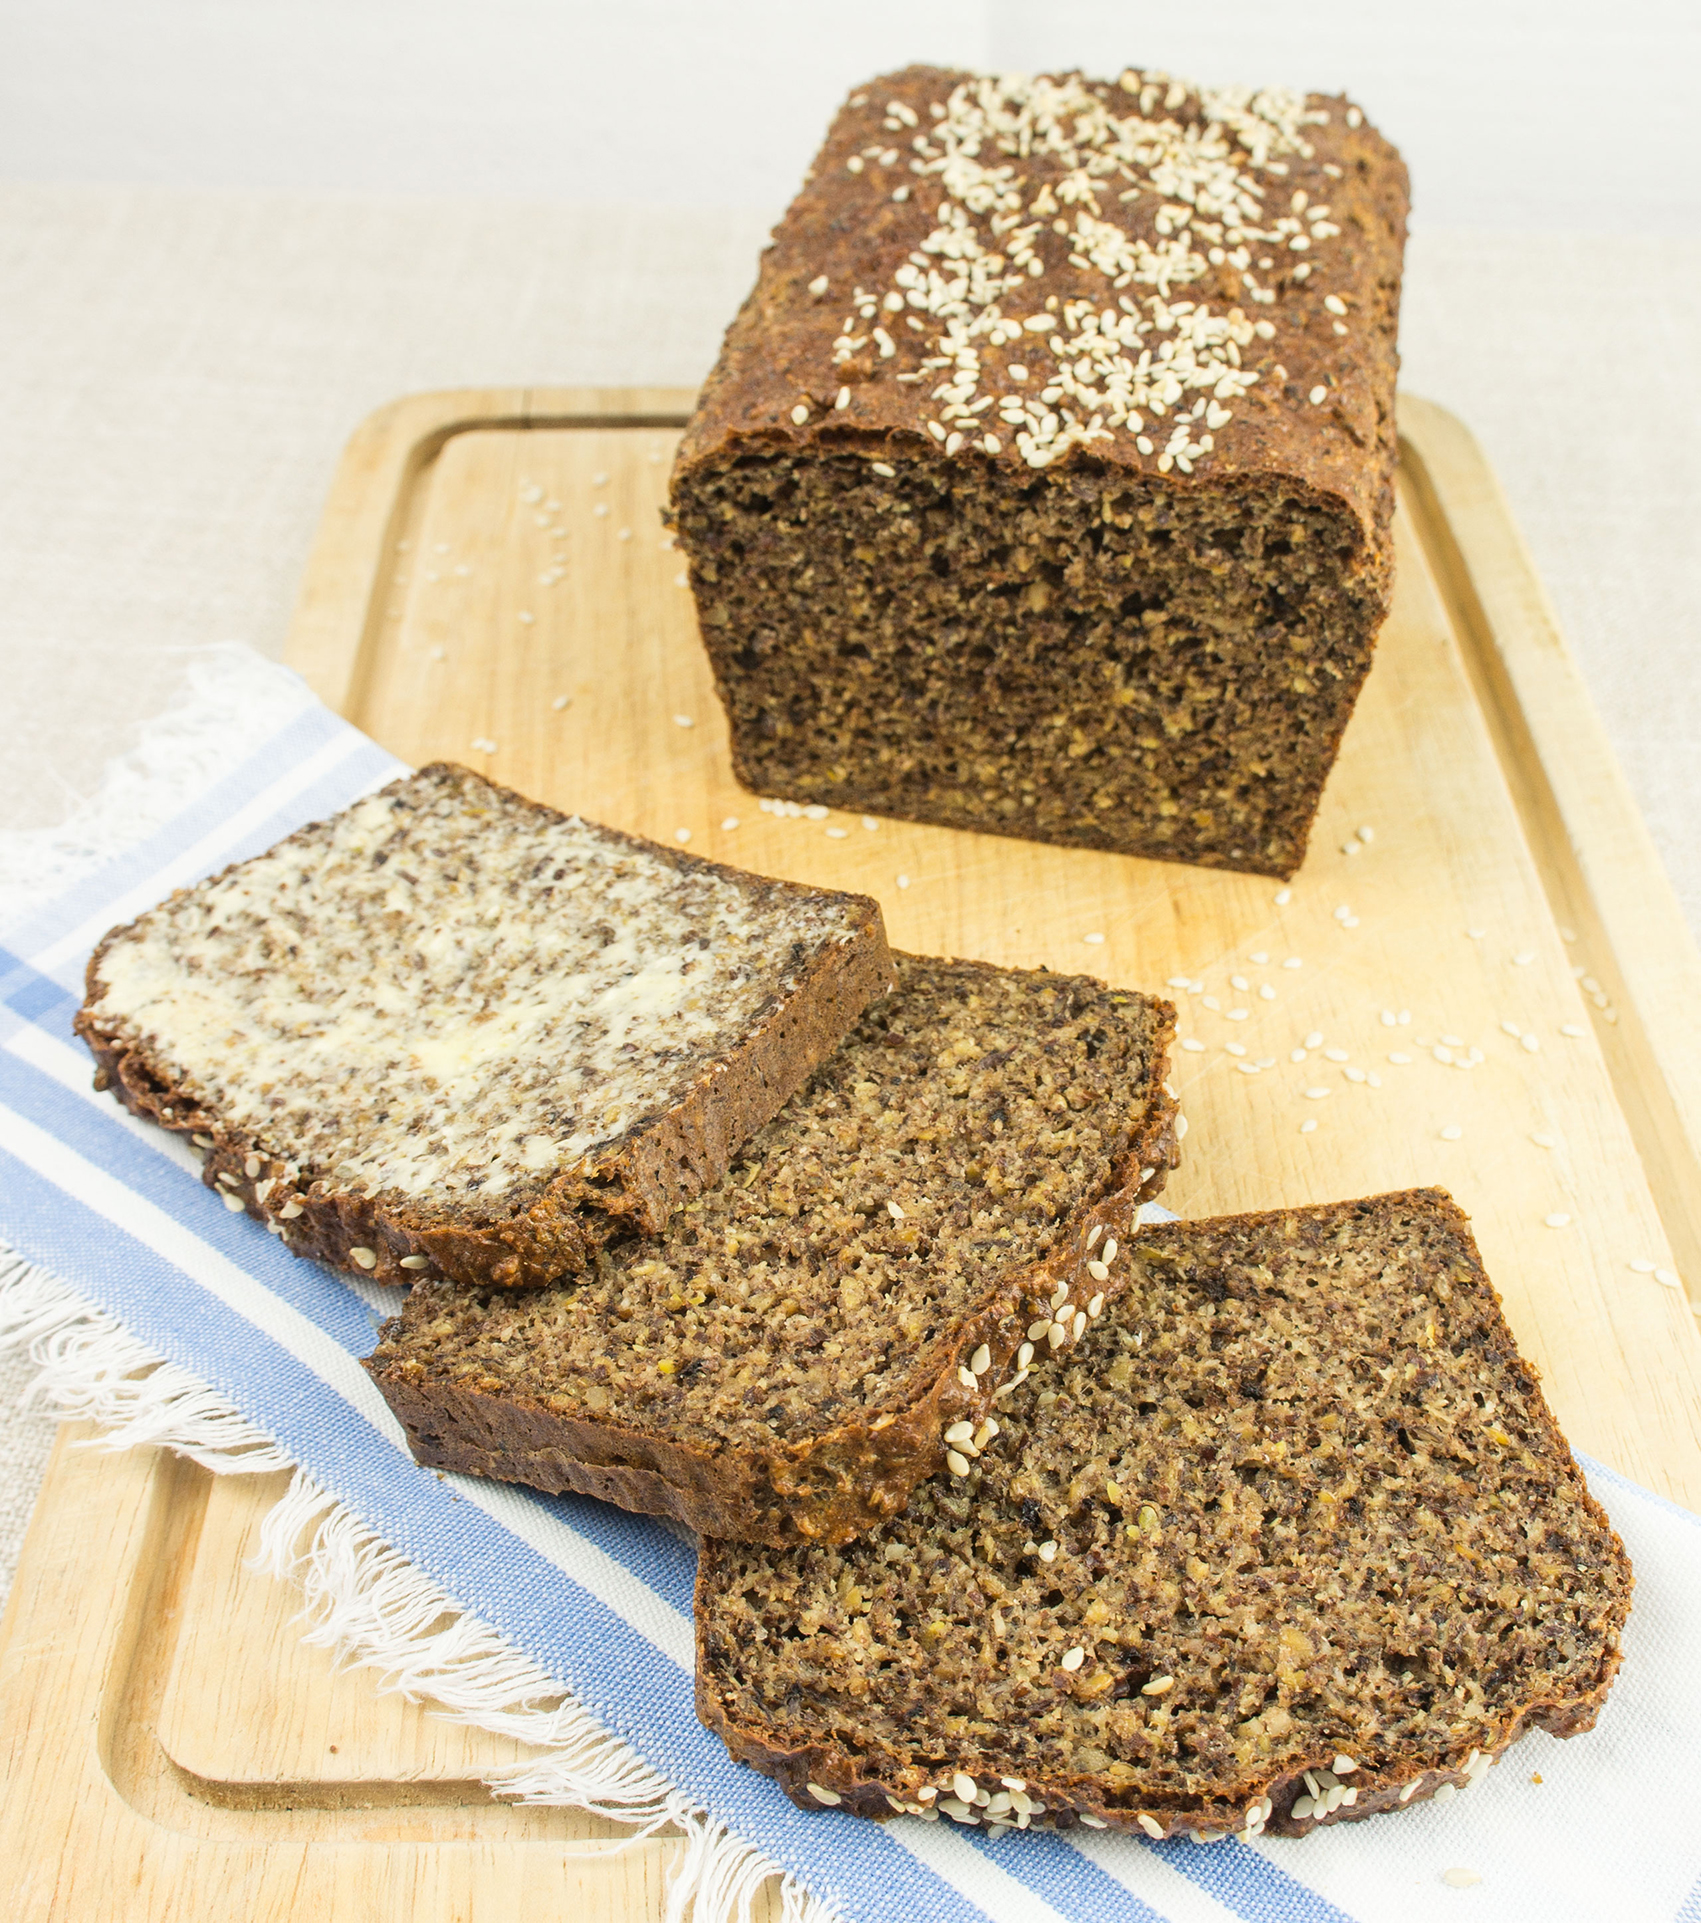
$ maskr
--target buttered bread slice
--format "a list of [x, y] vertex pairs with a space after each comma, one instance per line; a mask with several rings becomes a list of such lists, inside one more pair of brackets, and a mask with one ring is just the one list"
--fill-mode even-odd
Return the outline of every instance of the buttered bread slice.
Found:
[[580, 1269], [616, 1230], [657, 1233], [678, 1204], [718, 1181], [741, 1144], [780, 1108], [892, 978], [881, 915], [874, 900], [754, 876], [542, 807], [455, 765], [436, 764], [406, 777], [108, 933], [91, 959], [78, 1027], [99, 1062], [97, 1078], [134, 1112], [192, 1139], [205, 1155], [205, 1180], [281, 1235], [292, 1251], [396, 1283], [438, 1275], [499, 1288], [541, 1283]]

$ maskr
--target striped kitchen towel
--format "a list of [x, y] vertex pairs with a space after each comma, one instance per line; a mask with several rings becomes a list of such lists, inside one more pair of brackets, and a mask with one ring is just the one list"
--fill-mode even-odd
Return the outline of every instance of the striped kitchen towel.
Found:
[[550, 1497], [415, 1467], [396, 1422], [356, 1360], [373, 1346], [380, 1294], [300, 1259], [202, 1185], [195, 1157], [91, 1088], [91, 1059], [70, 1028], [89, 951], [104, 931], [184, 884], [256, 852], [394, 777], [400, 765], [276, 669], [251, 659], [247, 672], [267, 701], [249, 747], [167, 808], [134, 807], [141, 838], [81, 862], [69, 884], [14, 922], [0, 947], [0, 1232], [20, 1257], [134, 1344], [241, 1418], [309, 1477], [315, 1501], [344, 1514], [495, 1634], [521, 1672], [542, 1672], [625, 1751], [635, 1778], [670, 1785], [672, 1815], [696, 1812], [707, 1848], [738, 1851], [739, 1873], [699, 1874], [690, 1889], [702, 1920], [725, 1913], [761, 1872], [786, 1872], [794, 1913], [882, 1923], [887, 1919], [1195, 1923], [1423, 1919], [1453, 1912], [1510, 1919], [1682, 1918], [1701, 1923], [1701, 1834], [1691, 1775], [1701, 1757], [1701, 1521], [1595, 1463], [1584, 1466], [1633, 1555], [1639, 1580], [1622, 1673], [1594, 1734], [1568, 1744], [1533, 1735], [1466, 1795], [1386, 1820], [1289, 1840], [1153, 1843], [1108, 1832], [1002, 1835], [904, 1818], [882, 1825], [796, 1810], [772, 1783], [734, 1765], [692, 1712], [692, 1546], [668, 1528], [586, 1499]]

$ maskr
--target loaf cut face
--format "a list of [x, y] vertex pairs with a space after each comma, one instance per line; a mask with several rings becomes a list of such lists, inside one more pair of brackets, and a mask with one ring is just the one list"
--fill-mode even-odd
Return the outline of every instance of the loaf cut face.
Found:
[[1174, 1103], [1164, 1084], [1174, 1011], [1166, 1004], [1085, 978], [897, 955], [898, 983], [738, 1158], [725, 1182], [686, 1204], [657, 1241], [606, 1246], [582, 1278], [518, 1296], [435, 1281], [416, 1286], [367, 1364], [422, 1464], [578, 1492], [679, 1519], [702, 1531], [771, 1543], [845, 1540], [902, 1508], [915, 1484], [946, 1462], [945, 1431], [983, 1421], [1033, 1354], [1076, 1341], [1126, 1275], [1104, 1244], [1127, 1233], [1140, 1199], [1158, 1190], [1174, 1155]]
[[670, 501], [742, 781], [762, 793], [1043, 840], [1288, 877], [1296, 868], [1391, 597], [1396, 333], [1408, 190], [1400, 157], [1344, 99], [1192, 88], [1160, 76], [995, 78], [913, 67], [853, 94], [776, 233], [679, 449]]
[[395, 1283], [436, 1274], [507, 1288], [575, 1271], [619, 1227], [654, 1235], [678, 1203], [718, 1180], [742, 1142], [773, 1115], [891, 978], [882, 920], [874, 901], [757, 877], [554, 812], [453, 765], [438, 764], [404, 778], [108, 933], [91, 959], [78, 1027], [122, 1102], [203, 1149], [206, 1181], [280, 1234], [293, 1251]]
[[966, 1824], [1106, 1824], [1158, 1836], [1301, 1835], [1469, 1786], [1529, 1727], [1567, 1736], [1591, 1727], [1617, 1669], [1633, 1579], [1622, 1545], [1589, 1492], [1504, 1321], [1463, 1215], [1442, 1191], [1142, 1229], [1130, 1248], [1128, 1282], [1087, 1339], [1031, 1374], [973, 1460], [917, 1489], [906, 1511], [853, 1545], [779, 1550], [705, 1542], [697, 1586], [698, 1702], [702, 1720], [801, 1804], [882, 1817], [899, 1810]]

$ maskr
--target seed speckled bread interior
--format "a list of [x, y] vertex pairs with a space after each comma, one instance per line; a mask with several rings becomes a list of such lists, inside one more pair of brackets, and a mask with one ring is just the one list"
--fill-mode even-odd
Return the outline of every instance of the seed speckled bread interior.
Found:
[[1633, 1578], [1622, 1545], [1588, 1491], [1502, 1316], [1463, 1214], [1435, 1189], [1316, 1208], [1144, 1227], [1130, 1246], [1125, 1287], [1084, 1341], [1035, 1372], [1003, 1405], [975, 1460], [918, 1488], [904, 1513], [850, 1546], [779, 1550], [705, 1542], [697, 1586], [698, 1711], [737, 1756], [778, 1779], [800, 1804], [884, 1817], [896, 1809], [968, 1824], [1110, 1824], [1159, 1836], [1309, 1832], [1468, 1787], [1529, 1727], [1567, 1736], [1591, 1727], [1616, 1671]]
[[573, 1489], [680, 1519], [705, 1532], [771, 1542], [844, 1540], [901, 1508], [917, 1482], [946, 1462], [947, 1432], [970, 1433], [1018, 1387], [1031, 1356], [1076, 1342], [1123, 1281], [1114, 1246], [1173, 1162], [1177, 1117], [1165, 1082], [1171, 1006], [1086, 978], [897, 955], [898, 983], [737, 1160], [727, 1181], [683, 1207], [658, 1242], [609, 1245], [582, 1279], [518, 1296], [431, 1282], [416, 1287], [367, 1364], [422, 1463], [559, 1490]]
[[439, 1273], [500, 1287], [536, 1283], [581, 1267], [617, 1228], [655, 1233], [678, 1203], [718, 1180], [742, 1142], [772, 1116], [892, 977], [881, 914], [872, 899], [764, 879], [538, 806], [456, 765], [437, 764], [406, 777], [110, 932], [92, 956], [78, 1029], [97, 1056], [98, 1078], [135, 1112], [191, 1138], [205, 1153], [205, 1179], [280, 1234], [293, 1251], [396, 1283]]
[[1285, 876], [1295, 870], [1391, 596], [1396, 334], [1408, 187], [1400, 157], [1345, 99], [1195, 87], [1154, 74], [985, 78], [917, 66], [870, 83], [842, 108], [731, 329], [678, 453], [670, 500], [742, 780], [763, 793], [1038, 839]]

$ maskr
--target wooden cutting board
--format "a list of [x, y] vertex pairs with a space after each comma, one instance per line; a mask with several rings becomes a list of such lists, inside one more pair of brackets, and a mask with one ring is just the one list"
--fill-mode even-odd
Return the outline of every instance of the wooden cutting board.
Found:
[[[1682, 1503], [1701, 1509], [1701, 1339], [1685, 1293], [1638, 1264], [1701, 1278], [1701, 963], [1486, 464], [1460, 424], [1428, 403], [1403, 401], [1398, 595], [1300, 877], [1291, 885], [873, 819], [766, 811], [737, 786], [681, 567], [658, 519], [688, 393], [514, 390], [410, 398], [367, 421], [346, 452], [304, 586], [288, 655], [324, 698], [404, 759], [458, 758], [533, 796], [753, 869], [878, 895], [896, 945], [1089, 972], [1174, 996], [1185, 1043], [1174, 1068], [1191, 1132], [1165, 1201], [1190, 1216], [1440, 1182], [1467, 1207], [1513, 1326], [1574, 1444]], [[70, 1431], [58, 1446], [0, 1640], [0, 1849], [21, 1919], [133, 1919], [638, 1919], [659, 1915], [674, 1840], [620, 1847], [615, 1826], [568, 1812], [502, 1806], [479, 1779], [523, 1757], [519, 1746], [438, 1719], [300, 1644], [290, 1592], [243, 1567], [279, 1480], [213, 1477], [158, 1451], [96, 1456]]]

